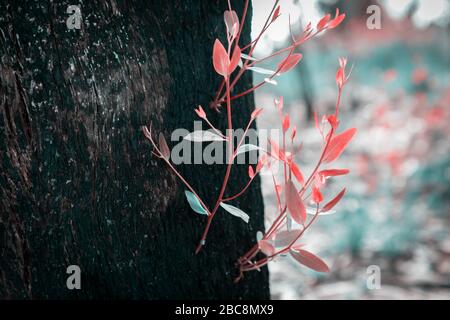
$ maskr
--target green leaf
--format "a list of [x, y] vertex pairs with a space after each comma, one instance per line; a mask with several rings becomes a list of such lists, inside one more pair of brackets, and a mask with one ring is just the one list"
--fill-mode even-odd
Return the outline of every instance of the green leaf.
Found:
[[236, 155], [237, 155], [248, 152], [252, 151], [259, 150], [266, 152], [267, 152], [264, 148], [251, 144], [244, 144], [239, 147], [236, 153]]
[[185, 136], [183, 139], [195, 142], [214, 141], [222, 141], [226, 140], [217, 134], [211, 131], [206, 131], [198, 130], [193, 132], [192, 132]]
[[228, 212], [233, 215], [238, 217], [242, 219], [248, 224], [249, 218], [248, 214], [247, 214], [240, 209], [231, 205], [226, 204], [222, 202], [221, 201], [220, 206], [223, 208]]
[[268, 75], [272, 75], [276, 72], [275, 71], [259, 67], [247, 67], [247, 69], [257, 73]]
[[185, 194], [188, 202], [193, 211], [194, 211], [200, 214], [207, 215], [208, 215], [207, 211], [206, 210], [202, 205], [199, 200], [192, 192], [185, 190]]
[[242, 53], [241, 52], [241, 57], [244, 59], [254, 61], [258, 61], [257, 59], [246, 54]]
[[265, 82], [269, 84], [276, 85], [278, 84], [277, 81], [274, 80], [269, 78], [265, 78], [264, 81]]

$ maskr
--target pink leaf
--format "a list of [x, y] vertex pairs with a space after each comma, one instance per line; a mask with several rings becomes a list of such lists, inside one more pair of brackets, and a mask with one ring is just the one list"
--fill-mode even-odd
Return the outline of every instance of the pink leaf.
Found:
[[296, 54], [294, 54], [290, 55], [278, 65], [277, 69], [279, 73], [283, 73], [288, 71], [295, 67], [301, 59], [302, 58], [302, 54], [298, 53]]
[[339, 157], [345, 148], [349, 143], [355, 134], [356, 132], [356, 128], [351, 128], [347, 130], [338, 135], [334, 136], [331, 140], [328, 146], [324, 156], [323, 161], [327, 163], [333, 161]]
[[326, 177], [335, 176], [345, 175], [349, 173], [349, 170], [347, 169], [326, 169], [328, 170], [323, 170], [319, 172], [319, 175]]
[[287, 207], [292, 217], [297, 223], [302, 224], [306, 221], [306, 209], [304, 204], [295, 186], [292, 181], [293, 180], [288, 180], [285, 186], [285, 190], [286, 200]]
[[345, 13], [343, 14], [338, 16], [331, 21], [330, 22], [328, 25], [328, 29], [332, 29], [336, 27], [344, 20], [346, 16]]
[[305, 266], [318, 272], [330, 272], [329, 268], [325, 262], [320, 258], [312, 253], [303, 249], [298, 249], [297, 251], [291, 250], [290, 253], [292, 257], [296, 259], [299, 263]]
[[303, 32], [305, 34], [309, 32], [310, 30], [311, 32], [312, 25], [311, 21], [310, 23], [309, 21]]
[[236, 45], [232, 55], [228, 72], [228, 74], [230, 74], [235, 70], [238, 65], [241, 58], [241, 49]]
[[313, 202], [317, 203], [318, 204], [323, 201], [323, 196], [320, 191], [317, 187], [313, 187], [312, 192], [312, 198]]
[[338, 88], [342, 88], [344, 84], [345, 80], [345, 72], [343, 68], [339, 68], [336, 73], [336, 77], [335, 75], [336, 81]]
[[345, 187], [339, 194], [325, 205], [321, 210], [321, 212], [326, 212], [332, 209], [341, 199], [344, 195], [346, 191]]
[[254, 179], [252, 178], [256, 175], [255, 174], [253, 167], [250, 165], [248, 168], [248, 174], [251, 180], [252, 179]]
[[280, 13], [280, 6], [278, 5], [274, 12], [272, 19], [272, 23], [274, 21], [279, 17]]
[[161, 153], [162, 154], [164, 158], [168, 159], [170, 156], [170, 150], [164, 137], [162, 133], [160, 133], [159, 136], [159, 146]]
[[293, 128], [290, 136], [291, 140], [293, 140], [295, 138], [297, 130], [297, 126], [295, 124]]
[[271, 139], [269, 139], [271, 150], [270, 152], [272, 156], [281, 161], [285, 161], [286, 159], [286, 157], [283, 151], [281, 150], [280, 149], [277, 143]]
[[290, 125], [290, 119], [289, 114], [286, 114], [283, 119], [282, 124], [283, 131], [285, 132], [289, 129]]
[[263, 154], [258, 161], [256, 168], [256, 172], [260, 172], [264, 166], [265, 165], [266, 165], [268, 158], [267, 154]]
[[228, 69], [230, 65], [230, 61], [227, 53], [225, 49], [221, 43], [218, 39], [215, 40], [213, 51], [213, 62], [214, 68], [216, 72], [224, 77], [228, 77]]
[[258, 241], [258, 246], [261, 251], [266, 255], [269, 256], [273, 255], [275, 253], [275, 249], [272, 245], [271, 243], [266, 240], [262, 240]]
[[339, 89], [341, 89], [349, 78], [349, 74], [347, 77], [345, 73], [345, 69], [347, 62], [347, 60], [348, 59], [340, 57], [342, 58], [339, 58], [339, 62], [340, 66], [336, 73], [336, 82]]
[[206, 119], [206, 114], [201, 106], [199, 105], [197, 109], [194, 109], [196, 113], [200, 118], [205, 119]]
[[345, 18], [345, 13], [340, 15], [339, 12], [339, 8], [336, 8], [336, 13], [334, 19], [330, 21], [328, 25], [328, 29], [332, 29], [338, 26]]
[[251, 117], [252, 119], [256, 119], [263, 111], [263, 108], [257, 108], [252, 112]]
[[329, 21], [331, 17], [331, 16], [332, 15], [328, 14], [326, 15], [318, 22], [317, 26], [317, 30], [320, 31], [324, 29], [327, 25], [327, 24]]
[[237, 33], [239, 29], [239, 20], [237, 14], [234, 10], [228, 11], [230, 10], [226, 10], [224, 13], [224, 19], [226, 27], [228, 32], [232, 38], [236, 37]]
[[298, 182], [302, 185], [304, 185], [304, 178], [300, 170], [296, 164], [292, 161], [290, 161], [289, 164], [289, 166], [294, 176]]
[[335, 114], [333, 114], [328, 116], [327, 115], [327, 119], [333, 129], [336, 130], [336, 128], [337, 128], [339, 124], [339, 120], [337, 118]]
[[325, 185], [326, 181], [326, 177], [317, 173], [314, 176], [314, 185], [315, 187], [320, 189], [321, 188]]

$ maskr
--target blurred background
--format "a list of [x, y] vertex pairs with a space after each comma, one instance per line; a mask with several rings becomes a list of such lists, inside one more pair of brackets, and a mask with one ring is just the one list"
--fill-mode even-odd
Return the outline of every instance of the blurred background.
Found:
[[[277, 85], [266, 84], [256, 94], [256, 105], [266, 108], [258, 123], [259, 128], [279, 128], [279, 119], [273, 104], [273, 99], [283, 94], [285, 101], [285, 111], [291, 114], [291, 122], [298, 126], [298, 143], [303, 143], [300, 164], [305, 176], [311, 171], [320, 151], [320, 137], [314, 126], [313, 111], [321, 115], [332, 112], [337, 92], [335, 77], [339, 57], [347, 57], [353, 68], [351, 77], [344, 90], [341, 106], [341, 130], [350, 127], [358, 128], [357, 136], [333, 167], [351, 169], [350, 175], [330, 180], [326, 197], [331, 196], [347, 186], [347, 194], [337, 207], [334, 215], [321, 216], [307, 233], [303, 242], [330, 265], [330, 274], [320, 274], [299, 265], [289, 257], [270, 264], [272, 298], [280, 299], [450, 299], [450, 41], [450, 0], [387, 0], [383, 1], [317, 0], [281, 0], [281, 17], [271, 27], [254, 52], [256, 57], [262, 57], [289, 44], [289, 17], [293, 33], [299, 34], [309, 21], [315, 25], [325, 13], [334, 13], [337, 7], [348, 16], [339, 27], [309, 41], [299, 48], [304, 58], [295, 69], [277, 78]], [[273, 4], [273, 0], [253, 0], [253, 37], [257, 36]], [[263, 192], [265, 196], [266, 217], [269, 222], [276, 209], [276, 201], [270, 176], [263, 176]], [[368, 29], [367, 20], [373, 13], [367, 13], [367, 8], [374, 4], [380, 9], [381, 29]], [[380, 271], [381, 285], [380, 289], [370, 289], [367, 285], [368, 278], [377, 267]], [[278, 60], [262, 65], [273, 70]], [[263, 80], [265, 76], [255, 73], [255, 83]]]

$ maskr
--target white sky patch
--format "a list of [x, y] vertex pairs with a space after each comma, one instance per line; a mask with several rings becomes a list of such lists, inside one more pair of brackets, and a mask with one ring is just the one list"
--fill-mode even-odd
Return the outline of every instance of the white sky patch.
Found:
[[[294, 0], [283, 0], [279, 2], [281, 15], [271, 26], [266, 32], [264, 37], [260, 41], [255, 51], [256, 55], [261, 54], [267, 54], [267, 52], [271, 52], [278, 44], [282, 44], [290, 37], [289, 30], [289, 18], [290, 16], [291, 25], [297, 29], [293, 28], [293, 32], [298, 31], [298, 25], [300, 18], [303, 26], [305, 26], [310, 20], [313, 24], [317, 22], [321, 19], [321, 14], [317, 7], [317, 0], [311, 0], [294, 3]], [[252, 39], [255, 39], [259, 34], [273, 6], [274, 1], [264, 0], [252, 0], [253, 8]]]
[[428, 27], [431, 23], [444, 24], [448, 22], [448, 17], [450, 9], [450, 0], [396, 0], [394, 1], [390, 0], [384, 0], [382, 3], [388, 14], [395, 19], [401, 19], [405, 17], [414, 4], [416, 8], [412, 17], [415, 25], [420, 28]]
[[388, 0], [384, 0], [383, 3], [384, 8], [385, 8], [390, 16], [395, 19], [399, 19], [404, 17], [407, 13], [409, 9], [414, 2], [414, 0], [394, 0], [396, 1]]
[[[281, 16], [271, 26], [260, 41], [255, 50], [255, 56], [265, 55], [284, 43], [289, 37], [289, 15], [293, 28], [293, 32], [299, 32], [299, 21], [304, 29], [309, 21], [315, 26], [324, 14], [319, 8], [318, 4], [319, 0], [304, 0], [300, 1], [290, 0], [279, 0]], [[423, 29], [432, 23], [443, 24], [448, 23], [450, 12], [450, 0], [381, 0], [380, 2], [388, 15], [395, 19], [403, 19], [415, 3], [416, 9], [413, 15], [413, 21], [416, 26]], [[253, 10], [252, 33], [252, 39], [256, 38], [265, 22], [268, 15], [273, 6], [275, 0], [252, 0]]]
[[450, 4], [448, 0], [418, 0], [418, 7], [414, 15], [413, 14], [413, 19], [415, 23], [418, 27], [426, 27], [430, 24], [434, 22], [446, 22], [445, 19], [448, 16], [450, 8]]

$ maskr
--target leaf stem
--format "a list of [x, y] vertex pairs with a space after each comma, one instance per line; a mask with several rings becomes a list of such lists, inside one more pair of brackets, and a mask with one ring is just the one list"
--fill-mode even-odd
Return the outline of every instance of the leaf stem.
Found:
[[[196, 249], [196, 254], [198, 254], [204, 245], [213, 219], [223, 198], [224, 193], [228, 183], [234, 158], [233, 156], [234, 154], [232, 126], [232, 119], [231, 100], [227, 98], [227, 117], [228, 127], [227, 134], [228, 138], [227, 141], [228, 153], [229, 157], [228, 161], [225, 175], [219, 195], [213, 210], [212, 209], [211, 215], [208, 216], [208, 220], [200, 241]], [[229, 98], [230, 94], [229, 77], [226, 77], [226, 89], [227, 95]]]
[[[259, 250], [258, 244], [255, 245], [237, 261], [240, 266], [240, 274], [234, 281], [237, 282], [243, 278], [243, 274], [244, 272], [258, 269], [266, 264], [275, 257], [288, 251], [312, 224], [317, 218], [320, 212], [319, 208], [319, 204], [317, 204], [316, 212], [313, 217], [294, 240], [289, 245], [270, 256], [266, 257], [255, 262], [252, 262], [251, 259], [256, 256]], [[302, 196], [308, 188], [317, 171], [319, 169], [334, 133], [335, 128], [332, 125], [320, 157], [314, 169], [299, 192]], [[262, 239], [269, 239], [273, 232], [277, 231], [283, 222], [287, 215], [286, 205], [280, 213]], [[335, 108], [335, 114], [337, 118], [342, 92], [342, 88], [339, 88]]]

